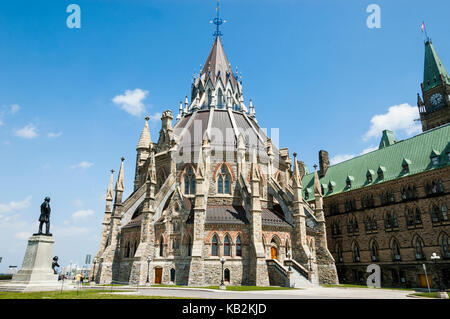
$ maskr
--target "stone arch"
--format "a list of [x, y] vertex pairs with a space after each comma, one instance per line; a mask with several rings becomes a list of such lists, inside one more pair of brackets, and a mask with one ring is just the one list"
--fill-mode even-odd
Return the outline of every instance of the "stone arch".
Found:
[[217, 164], [214, 170], [213, 177], [213, 181], [216, 181], [217, 174], [219, 169], [221, 169], [222, 165], [225, 165], [229, 174], [231, 175], [232, 179], [233, 182], [234, 180], [235, 182], [236, 178], [235, 174], [231, 166], [228, 162], [224, 161], [222, 161]]

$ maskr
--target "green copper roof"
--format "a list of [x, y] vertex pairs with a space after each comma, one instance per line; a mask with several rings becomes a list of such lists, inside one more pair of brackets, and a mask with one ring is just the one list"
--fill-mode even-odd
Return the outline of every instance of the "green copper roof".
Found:
[[424, 76], [424, 90], [426, 91], [437, 86], [442, 84], [442, 81], [440, 75], [443, 75], [445, 80], [446, 84], [450, 85], [450, 79], [448, 74], [444, 66], [436, 52], [432, 43], [430, 40], [425, 43], [425, 53]]
[[389, 130], [384, 130], [382, 134], [382, 138], [380, 143], [379, 145], [379, 149], [395, 144], [397, 141], [396, 137], [395, 137], [393, 132]]
[[[325, 192], [324, 197], [329, 196], [397, 179], [450, 165], [450, 161], [447, 154], [450, 150], [450, 124], [430, 130], [413, 137], [379, 149], [352, 159], [330, 166], [327, 171], [325, 176], [320, 179], [320, 184], [327, 185], [331, 182], [334, 184], [332, 188], [324, 189]], [[314, 186], [314, 173], [303, 176], [302, 180], [303, 184], [303, 192], [308, 189], [309, 195], [307, 200], [314, 198], [314, 192], [311, 192]], [[438, 155], [439, 159], [438, 164], [434, 166], [430, 157], [431, 154]], [[372, 183], [367, 177], [368, 173], [372, 174]], [[408, 169], [406, 174], [403, 165], [408, 164]], [[347, 180], [351, 181], [351, 187], [347, 188]], [[383, 178], [379, 179], [379, 173], [382, 173]]]

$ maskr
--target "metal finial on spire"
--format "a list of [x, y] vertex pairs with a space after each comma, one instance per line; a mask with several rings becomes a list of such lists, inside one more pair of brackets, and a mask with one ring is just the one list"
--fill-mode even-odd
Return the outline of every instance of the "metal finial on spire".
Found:
[[210, 23], [216, 24], [216, 30], [213, 35], [214, 36], [217, 38], [218, 37], [222, 36], [222, 34], [220, 30], [220, 25], [227, 22], [227, 21], [220, 18], [220, 0], [217, 0], [217, 5], [216, 9], [217, 17], [210, 21]]

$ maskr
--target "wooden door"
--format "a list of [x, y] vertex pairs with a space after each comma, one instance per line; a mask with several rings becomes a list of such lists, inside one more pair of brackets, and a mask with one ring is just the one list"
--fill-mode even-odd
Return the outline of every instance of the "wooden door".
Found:
[[[423, 288], [427, 288], [427, 282], [425, 274], [420, 274], [419, 277], [420, 283], [420, 287]], [[432, 287], [431, 284], [431, 276], [429, 275], [427, 275], [428, 279], [428, 282], [430, 286], [430, 288]]]
[[277, 259], [277, 248], [275, 247], [271, 247], [271, 259]]
[[162, 282], [162, 268], [155, 268], [155, 284], [161, 284]]

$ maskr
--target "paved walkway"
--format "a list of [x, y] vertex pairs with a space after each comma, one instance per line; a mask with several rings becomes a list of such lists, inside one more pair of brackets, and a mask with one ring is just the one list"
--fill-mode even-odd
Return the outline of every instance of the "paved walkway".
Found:
[[277, 290], [255, 291], [224, 291], [211, 289], [195, 288], [171, 288], [154, 287], [150, 288], [141, 288], [136, 292], [118, 292], [114, 294], [157, 296], [202, 298], [225, 299], [411, 299], [407, 295], [413, 293], [413, 291], [394, 290], [362, 288], [331, 288], [319, 287], [307, 288], [299, 290], [295, 289], [291, 290]]

